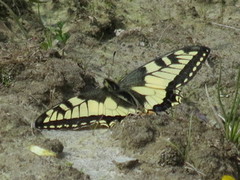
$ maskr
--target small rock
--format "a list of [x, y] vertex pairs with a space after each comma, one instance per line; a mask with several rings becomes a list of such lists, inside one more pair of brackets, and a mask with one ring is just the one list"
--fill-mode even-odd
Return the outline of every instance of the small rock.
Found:
[[121, 170], [128, 169], [132, 169], [139, 165], [139, 163], [138, 159], [126, 157], [120, 157], [116, 159], [112, 162]]

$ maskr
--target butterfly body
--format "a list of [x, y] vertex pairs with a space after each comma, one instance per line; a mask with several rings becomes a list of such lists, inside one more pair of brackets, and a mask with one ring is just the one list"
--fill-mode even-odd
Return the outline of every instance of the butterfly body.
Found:
[[104, 88], [95, 89], [89, 92], [83, 93], [77, 97], [74, 97], [64, 102], [57, 105], [44, 113], [36, 120], [35, 125], [37, 128], [44, 129], [84, 129], [94, 127], [110, 127], [114, 125], [116, 121], [120, 121], [128, 115], [132, 114], [164, 111], [172, 106], [180, 103], [181, 99], [178, 88], [191, 80], [196, 73], [201, 67], [202, 63], [206, 60], [210, 52], [209, 48], [201, 46], [190, 46], [169, 53], [163, 56], [156, 58], [148, 63], [133, 71], [117, 83], [109, 79], [104, 79]]

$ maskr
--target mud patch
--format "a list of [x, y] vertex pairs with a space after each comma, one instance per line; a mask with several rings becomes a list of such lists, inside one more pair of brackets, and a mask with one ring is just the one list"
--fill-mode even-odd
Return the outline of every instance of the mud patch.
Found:
[[118, 170], [120, 166], [124, 168], [123, 166], [129, 167], [134, 167], [134, 163], [130, 161], [128, 165], [124, 164], [115, 163], [124, 158], [126, 163], [126, 159], [132, 159], [131, 156], [126, 156], [119, 147], [118, 141], [115, 141], [111, 136], [111, 130], [96, 130], [90, 131], [84, 130], [79, 132], [59, 131], [43, 131], [44, 136], [51, 138], [55, 138], [60, 139], [64, 146], [64, 159], [65, 159], [72, 163], [73, 167], [87, 174], [90, 174], [91, 179], [121, 179], [125, 177], [125, 173]]
[[[231, 99], [235, 91], [234, 86], [236, 73], [239, 68], [239, 1], [230, 2], [214, 1], [205, 2], [201, 1], [159, 1], [123, 1], [115, 2], [105, 1], [93, 1], [89, 2], [79, 1], [72, 3], [68, 1], [59, 1], [49, 2], [41, 6], [41, 16], [47, 18], [42, 21], [50, 27], [60, 20], [66, 21], [63, 31], [68, 31], [71, 35], [64, 48], [64, 56], [52, 53], [63, 51], [57, 45], [46, 50], [41, 49], [41, 44], [46, 38], [37, 19], [37, 5], [33, 9], [33, 14], [25, 13], [29, 18], [24, 17], [21, 8], [18, 15], [16, 10], [24, 6], [11, 7], [18, 16], [20, 21], [29, 32], [26, 40], [20, 28], [6, 9], [1, 12], [6, 19], [0, 21], [1, 32], [2, 36], [0, 46], [0, 124], [0, 158], [1, 178], [6, 179], [132, 179], [208, 179], [219, 180], [225, 173], [239, 179], [239, 150], [231, 143], [226, 140], [224, 134], [217, 124], [205, 93], [204, 85], [207, 84], [211, 100], [215, 107], [217, 113], [221, 114], [216, 95], [216, 87], [219, 74], [220, 64], [222, 68], [222, 88], [223, 100], [226, 107], [230, 107]], [[213, 57], [183, 89], [181, 94], [184, 98], [182, 105], [172, 109], [158, 116], [132, 116], [127, 118], [110, 130], [97, 130], [77, 132], [67, 131], [37, 131], [31, 128], [36, 118], [47, 109], [64, 100], [97, 87], [101, 87], [103, 79], [107, 77], [117, 81], [133, 70], [158, 56], [162, 55], [175, 49], [196, 44], [205, 45], [211, 48]], [[62, 157], [58, 158], [37, 156], [29, 150], [29, 146], [36, 144], [42, 146], [47, 142], [52, 142], [46, 147], [61, 153], [60, 143], [64, 146]], [[119, 30], [120, 34], [113, 34]]]
[[[173, 178], [179, 176], [184, 177], [184, 179], [195, 179], [199, 178], [208, 179], [220, 179], [224, 173], [236, 176], [238, 175], [236, 170], [238, 167], [236, 158], [234, 164], [232, 160], [238, 152], [237, 148], [232, 145], [223, 138], [218, 138], [222, 136], [219, 129], [208, 128], [207, 124], [196, 119], [192, 119], [190, 123], [183, 114], [181, 113], [175, 115], [179, 118], [172, 118], [166, 115], [147, 117], [130, 117], [124, 120], [122, 124], [116, 126], [113, 132], [113, 137], [121, 142], [121, 146], [125, 149], [125, 154], [135, 154], [134, 156], [140, 163], [139, 170], [140, 168], [143, 174], [147, 175], [150, 167], [154, 167], [152, 170], [155, 174], [149, 177], [150, 179], [156, 177], [156, 174], [160, 174], [164, 177]], [[153, 133], [150, 139], [148, 133], [149, 128]], [[229, 151], [225, 151], [228, 146]]]

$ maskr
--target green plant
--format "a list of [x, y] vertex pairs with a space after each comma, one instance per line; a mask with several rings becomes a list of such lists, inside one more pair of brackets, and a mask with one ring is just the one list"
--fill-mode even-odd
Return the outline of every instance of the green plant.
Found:
[[52, 36], [54, 36], [50, 28], [45, 28], [44, 33], [44, 42], [41, 43], [41, 48], [45, 49], [45, 50], [49, 49], [53, 47], [53, 41], [54, 37]]
[[47, 49], [51, 48], [57, 44], [58, 44], [63, 47], [65, 46], [68, 39], [69, 39], [70, 35], [68, 32], [63, 32], [63, 30], [64, 22], [61, 21], [57, 23], [55, 27], [46, 27], [44, 32], [45, 38], [45, 40], [41, 45], [42, 48], [47, 50]]
[[67, 40], [68, 40], [70, 36], [71, 35], [67, 32], [64, 33], [63, 31], [63, 27], [65, 23], [65, 22], [60, 21], [60, 22], [57, 23], [57, 26], [55, 30], [54, 29], [55, 34], [55, 38], [61, 43], [65, 46]]
[[0, 87], [2, 85], [7, 87], [8, 86], [10, 85], [13, 79], [13, 78], [11, 74], [11, 72], [8, 72], [2, 69], [0, 69]]
[[227, 112], [226, 108], [225, 108], [221, 99], [221, 92], [220, 94], [221, 86], [220, 88], [221, 80], [221, 69], [220, 72], [218, 83], [218, 88], [217, 86], [218, 92], [217, 90], [218, 95], [218, 99], [223, 115], [223, 121], [225, 133], [226, 138], [229, 140], [233, 142], [238, 146], [240, 146], [240, 113], [239, 115], [240, 107], [240, 92], [239, 94], [240, 86], [240, 68], [239, 68], [236, 85], [235, 93], [233, 98], [231, 107], [229, 112]]
[[40, 11], [40, 4], [47, 3], [48, 1], [34, 0], [30, 0], [28, 1], [34, 4], [35, 2], [37, 5], [37, 11], [39, 20], [42, 26], [44, 27], [41, 16]]
[[[70, 35], [68, 32], [63, 32], [63, 27], [65, 23], [66, 22], [60, 21], [55, 24], [57, 25], [51, 26], [49, 26], [49, 27], [45, 25], [44, 24], [41, 17], [40, 8], [40, 4], [46, 3], [49, 1], [35, 0], [28, 0], [31, 2], [37, 4], [37, 12], [39, 19], [40, 23], [41, 23], [44, 29], [44, 42], [41, 43], [41, 47], [46, 50], [51, 48], [58, 44], [60, 47], [64, 47], [65, 46], [68, 39], [69, 39]], [[64, 50], [62, 53], [64, 54]]]

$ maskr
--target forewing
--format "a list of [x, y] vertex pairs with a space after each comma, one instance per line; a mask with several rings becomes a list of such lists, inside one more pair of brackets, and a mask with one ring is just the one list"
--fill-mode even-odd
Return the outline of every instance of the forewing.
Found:
[[103, 89], [97, 89], [81, 95], [77, 97], [74, 97], [64, 102], [59, 104], [43, 113], [35, 122], [35, 127], [42, 129], [86, 129], [104, 127], [110, 127], [114, 125], [116, 121], [120, 121], [125, 117], [130, 114], [134, 114], [135, 110], [132, 105], [109, 92]]
[[202, 63], [206, 60], [210, 52], [209, 48], [201, 46], [194, 46], [190, 47], [186, 47], [182, 49], [174, 51], [165, 55], [166, 56], [159, 57], [137, 69], [125, 77], [119, 84], [121, 88], [126, 89], [137, 99], [139, 103], [145, 110], [147, 112], [152, 110], [156, 112], [163, 111], [172, 106], [179, 103], [181, 98], [180, 97], [177, 88], [181, 86], [186, 83], [193, 78], [196, 73], [201, 67]]

